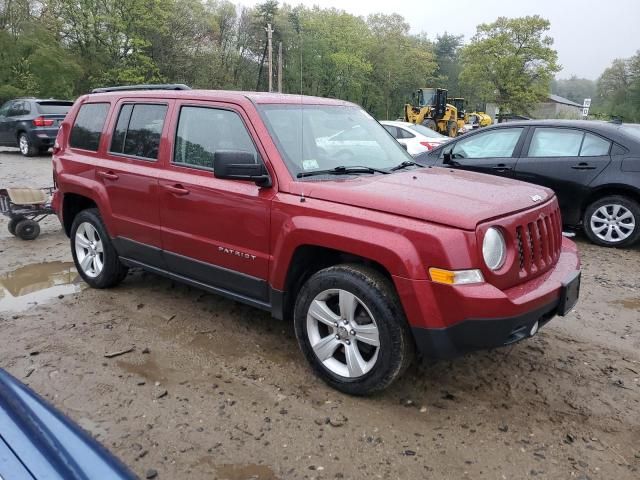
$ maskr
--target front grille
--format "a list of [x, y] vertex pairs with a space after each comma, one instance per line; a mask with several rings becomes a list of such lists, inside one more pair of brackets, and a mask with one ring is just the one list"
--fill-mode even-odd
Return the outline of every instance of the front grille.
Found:
[[519, 266], [520, 272], [526, 276], [543, 271], [555, 263], [559, 257], [562, 238], [562, 230], [560, 213], [557, 208], [549, 213], [542, 213], [537, 220], [516, 226], [515, 235], [517, 243]]

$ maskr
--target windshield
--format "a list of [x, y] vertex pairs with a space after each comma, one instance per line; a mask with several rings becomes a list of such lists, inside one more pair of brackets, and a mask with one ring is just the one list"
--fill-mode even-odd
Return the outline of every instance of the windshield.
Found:
[[431, 138], [440, 138], [438, 139], [446, 138], [445, 136], [429, 128], [422, 125], [416, 124], [411, 124], [413, 125], [409, 125], [409, 128], [423, 135], [424, 136]]
[[72, 102], [37, 102], [38, 109], [39, 113], [44, 114], [67, 114], [73, 104]]
[[390, 169], [405, 161], [412, 159], [402, 147], [383, 127], [361, 108], [353, 106], [336, 106], [292, 105], [259, 105], [262, 114], [279, 151], [293, 177], [317, 170], [327, 170], [339, 167], [366, 167], [378, 169]]

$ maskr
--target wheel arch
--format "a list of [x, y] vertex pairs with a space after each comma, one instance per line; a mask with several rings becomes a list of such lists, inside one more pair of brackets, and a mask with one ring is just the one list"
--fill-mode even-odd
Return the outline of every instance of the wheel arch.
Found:
[[587, 208], [593, 203], [605, 197], [617, 195], [629, 197], [637, 203], [640, 204], [640, 190], [628, 185], [620, 184], [610, 184], [608, 185], [604, 185], [595, 189], [586, 197], [581, 206], [580, 219], [582, 221]]
[[69, 237], [73, 222], [78, 213], [89, 208], [98, 208], [97, 203], [92, 199], [79, 193], [65, 193], [62, 202], [62, 221], [65, 233]]
[[356, 264], [369, 266], [385, 277], [391, 284], [395, 288], [392, 276], [388, 269], [376, 260], [360, 255], [324, 246], [309, 244], [304, 244], [297, 247], [292, 254], [285, 277], [282, 307], [282, 318], [287, 320], [292, 319], [293, 310], [297, 296], [303, 284], [315, 273], [331, 266], [343, 264]]

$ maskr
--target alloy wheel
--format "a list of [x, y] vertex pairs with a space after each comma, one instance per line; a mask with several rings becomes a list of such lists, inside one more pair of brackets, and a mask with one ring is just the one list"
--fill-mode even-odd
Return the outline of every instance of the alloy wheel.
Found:
[[627, 239], [634, 231], [636, 227], [636, 220], [632, 212], [621, 204], [608, 204], [600, 207], [592, 214], [590, 221], [590, 227], [594, 235], [605, 242], [616, 243], [621, 242]]
[[355, 295], [343, 289], [330, 289], [319, 293], [311, 303], [307, 314], [306, 327], [309, 343], [316, 356], [329, 371], [337, 375], [353, 379], [367, 374], [376, 364], [380, 348], [379, 331], [374, 318], [367, 306]]
[[102, 241], [95, 227], [90, 222], [83, 222], [78, 226], [75, 236], [75, 249], [78, 265], [84, 274], [92, 278], [98, 277], [104, 268], [104, 249]]
[[27, 155], [29, 152], [29, 147], [28, 140], [26, 136], [27, 135], [21, 135], [19, 138], [19, 147], [20, 151], [23, 155]]

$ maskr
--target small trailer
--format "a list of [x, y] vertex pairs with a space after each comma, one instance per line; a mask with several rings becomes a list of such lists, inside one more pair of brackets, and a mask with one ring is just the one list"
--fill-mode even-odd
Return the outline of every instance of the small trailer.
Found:
[[24, 240], [34, 240], [39, 236], [40, 232], [39, 222], [47, 216], [55, 213], [52, 208], [51, 203], [51, 198], [55, 187], [46, 187], [41, 189], [21, 188], [14, 188], [0, 189], [0, 213], [10, 218], [8, 229], [10, 233]]

